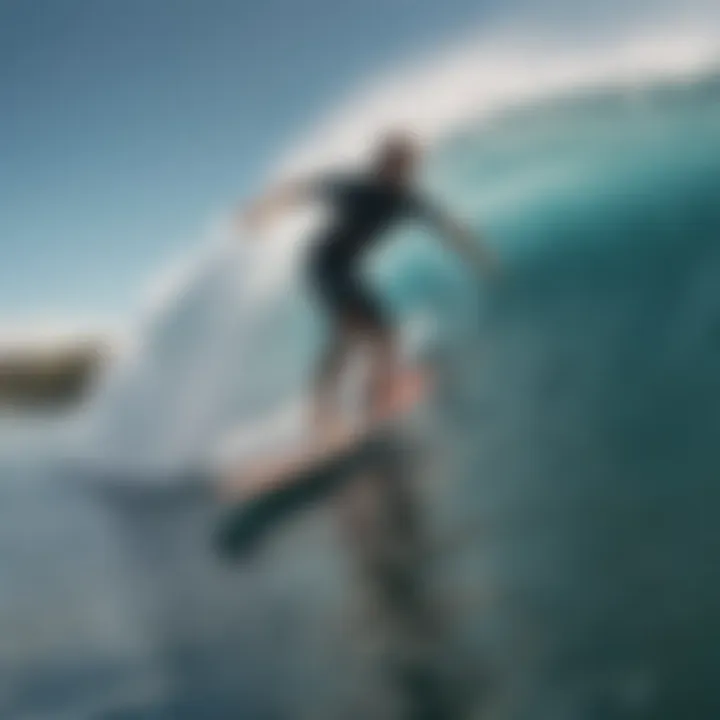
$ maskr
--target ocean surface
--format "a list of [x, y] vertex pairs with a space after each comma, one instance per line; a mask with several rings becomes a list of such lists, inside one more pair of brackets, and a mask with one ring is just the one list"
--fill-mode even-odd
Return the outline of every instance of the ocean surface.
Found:
[[[503, 260], [503, 277], [482, 288], [422, 231], [406, 230], [373, 269], [399, 319], [421, 325], [438, 351], [440, 374], [419, 490], [437, 554], [433, 580], [452, 633], [452, 662], [459, 667], [471, 717], [516, 720], [606, 720], [640, 718], [709, 720], [720, 716], [720, 580], [717, 570], [720, 542], [720, 76], [711, 70], [693, 77], [553, 95], [466, 125], [434, 147], [426, 182], [484, 232]], [[219, 245], [139, 332], [139, 340], [100, 383], [89, 405], [65, 418], [3, 418], [0, 448], [0, 717], [13, 719], [156, 718], [378, 718], [382, 682], [362, 654], [372, 637], [372, 621], [357, 608], [359, 588], [336, 531], [332, 506], [313, 508], [282, 528], [258, 561], [243, 569], [222, 565], [207, 542], [216, 507], [202, 482], [187, 482], [187, 469], [212, 456], [217, 439], [301, 390], [318, 347], [319, 330], [300, 284], [257, 285], [253, 254]]]

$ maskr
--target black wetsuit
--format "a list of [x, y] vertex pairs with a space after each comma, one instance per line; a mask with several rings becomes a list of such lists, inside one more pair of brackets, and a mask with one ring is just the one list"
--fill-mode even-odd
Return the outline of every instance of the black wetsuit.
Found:
[[362, 257], [394, 222], [411, 217], [433, 222], [438, 222], [438, 213], [411, 190], [384, 183], [372, 176], [358, 176], [353, 178], [328, 178], [317, 183], [313, 189], [316, 196], [329, 203], [334, 213], [334, 220], [318, 239], [310, 258], [310, 275], [320, 298], [330, 315], [341, 320], [347, 320], [372, 328], [385, 328], [388, 324], [386, 314], [381, 304], [363, 280], [360, 266]]

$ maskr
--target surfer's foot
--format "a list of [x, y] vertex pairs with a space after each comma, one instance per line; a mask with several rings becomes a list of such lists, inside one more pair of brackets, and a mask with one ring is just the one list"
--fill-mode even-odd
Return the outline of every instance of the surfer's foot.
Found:
[[373, 424], [385, 421], [402, 412], [403, 408], [407, 408], [419, 401], [425, 390], [428, 381], [423, 372], [418, 370], [398, 374], [388, 390], [381, 395], [378, 399], [373, 401], [369, 420]]

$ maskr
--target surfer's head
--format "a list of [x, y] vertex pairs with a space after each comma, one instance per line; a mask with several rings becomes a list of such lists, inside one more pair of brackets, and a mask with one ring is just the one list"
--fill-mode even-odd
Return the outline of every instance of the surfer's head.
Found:
[[375, 173], [384, 181], [399, 185], [404, 185], [411, 181], [417, 168], [421, 153], [419, 144], [410, 134], [397, 132], [387, 136], [382, 140], [375, 153], [374, 164]]

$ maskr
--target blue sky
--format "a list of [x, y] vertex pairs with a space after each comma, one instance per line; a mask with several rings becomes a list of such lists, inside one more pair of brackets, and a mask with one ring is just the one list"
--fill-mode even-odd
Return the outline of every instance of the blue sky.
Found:
[[267, 164], [337, 98], [344, 97], [358, 80], [393, 65], [395, 61], [451, 35], [488, 14], [473, 0], [262, 0], [31, 0], [0, 0], [0, 239], [3, 261], [0, 265], [0, 321], [51, 318], [122, 317], [134, 307], [139, 288], [156, 269], [194, 241], [208, 216], [251, 189]]
[[[136, 307], [140, 289], [156, 271], [196, 242], [208, 218], [257, 186], [264, 169], [313, 124], [314, 119], [346, 97], [361, 80], [390, 70], [400, 61], [476, 28], [522, 22], [564, 32], [575, 42], [584, 43], [587, 34], [623, 26], [633, 14], [663, 15], [677, 5], [673, 0], [620, 0], [589, 4], [569, 0], [119, 0], [0, 0], [0, 265], [0, 335], [8, 323], [37, 323], [46, 318], [82, 322], [86, 319], [124, 320]], [[705, 11], [715, 0], [685, 0]]]

